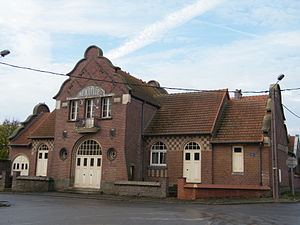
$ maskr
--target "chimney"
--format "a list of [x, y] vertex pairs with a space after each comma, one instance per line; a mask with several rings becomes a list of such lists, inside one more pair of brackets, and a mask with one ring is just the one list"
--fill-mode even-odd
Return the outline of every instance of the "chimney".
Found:
[[234, 93], [234, 98], [238, 100], [242, 98], [242, 93], [241, 89], [236, 89]]

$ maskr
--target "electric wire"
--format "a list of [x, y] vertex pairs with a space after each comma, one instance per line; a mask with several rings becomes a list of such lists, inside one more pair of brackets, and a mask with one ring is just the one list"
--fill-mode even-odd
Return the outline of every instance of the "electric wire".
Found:
[[[124, 82], [118, 82], [111, 80], [112, 81], [85, 77], [72, 75], [72, 77], [77, 78], [89, 80], [105, 82], [118, 84], [122, 84], [134, 86], [148, 87], [155, 88], [161, 88], [171, 90], [185, 91], [198, 92], [222, 92], [222, 90], [211, 90], [195, 89], [191, 88], [171, 87], [164, 86], [158, 87], [152, 86], [146, 83], [144, 84], [140, 84]], [[30, 67], [20, 66], [8, 63], [0, 62], [0, 64], [11, 67], [19, 69], [27, 70], [37, 72], [50, 74], [60, 76], [69, 77], [69, 75], [62, 73], [54, 72], [46, 70], [32, 68]], [[256, 91], [250, 90], [248, 91], [243, 91], [243, 93], [248, 94], [258, 94], [269, 93], [269, 90], [262, 90]], [[280, 91], [291, 91], [300, 90], [300, 86], [299, 88], [291, 88], [283, 89]], [[224, 92], [234, 93], [237, 91], [231, 90], [224, 90]]]
[[286, 106], [283, 104], [282, 104], [285, 109], [289, 112], [296, 117], [300, 119], [300, 116], [295, 113]]

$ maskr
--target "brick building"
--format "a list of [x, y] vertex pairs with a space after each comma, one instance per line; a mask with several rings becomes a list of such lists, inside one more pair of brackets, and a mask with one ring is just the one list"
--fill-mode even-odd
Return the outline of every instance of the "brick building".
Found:
[[[79, 61], [54, 97], [57, 107], [51, 112], [45, 104], [40, 104], [35, 107], [32, 115], [27, 118], [11, 137], [10, 159], [12, 163], [12, 171], [18, 171], [24, 176], [53, 178], [55, 190], [76, 189], [90, 189], [108, 193], [116, 193], [116, 183], [122, 181], [139, 181], [158, 182], [167, 181], [170, 187], [178, 185], [178, 197], [184, 199], [203, 197], [249, 195], [270, 195], [273, 185], [276, 185], [274, 171], [278, 171], [278, 186], [288, 186], [288, 170], [284, 164], [287, 154], [288, 141], [281, 104], [279, 85], [271, 86], [277, 90], [275, 107], [271, 107], [272, 102], [269, 95], [242, 97], [241, 92], [237, 91], [235, 97], [231, 99], [226, 89], [214, 91], [188, 93], [170, 94], [155, 81], [144, 82], [117, 68], [106, 58], [98, 47], [92, 46], [85, 51], [84, 58]], [[275, 118], [278, 148], [272, 153], [271, 148], [272, 138], [271, 113], [273, 109], [277, 112]], [[273, 170], [275, 156], [278, 170]]]

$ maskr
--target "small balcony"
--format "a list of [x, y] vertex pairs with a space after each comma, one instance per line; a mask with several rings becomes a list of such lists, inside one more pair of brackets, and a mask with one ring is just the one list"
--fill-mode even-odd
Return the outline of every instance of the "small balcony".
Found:
[[100, 128], [97, 123], [99, 122], [94, 118], [81, 118], [76, 121], [75, 125], [77, 132], [82, 134], [87, 133], [95, 133], [99, 131], [100, 129]]

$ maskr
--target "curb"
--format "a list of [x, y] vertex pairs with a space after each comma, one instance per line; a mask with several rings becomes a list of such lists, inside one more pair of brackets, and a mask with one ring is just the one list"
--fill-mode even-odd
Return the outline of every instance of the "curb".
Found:
[[[176, 198], [163, 198], [165, 199], [153, 198], [142, 197], [132, 196], [133, 197], [127, 196], [108, 195], [100, 194], [102, 195], [88, 194], [75, 193], [57, 192], [1, 192], [8, 194], [20, 194], [25, 195], [44, 196], [60, 198], [81, 199], [90, 199], [104, 201], [113, 201], [128, 202], [141, 203], [146, 202], [153, 203], [176, 204], [191, 204], [214, 205], [233, 205], [250, 204], [254, 204], [289, 203], [296, 203], [300, 202], [300, 200], [282, 199], [276, 202], [272, 199], [213, 199], [207, 199], [185, 200], [180, 200]], [[10, 206], [9, 202], [5, 203], [0, 201], [0, 207], [2, 202], [4, 205], [8, 203], [8, 206]]]

